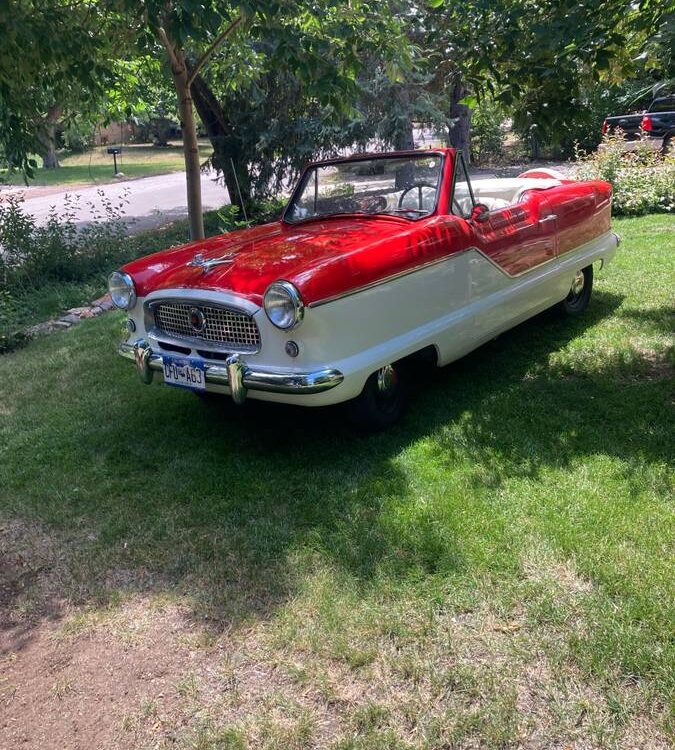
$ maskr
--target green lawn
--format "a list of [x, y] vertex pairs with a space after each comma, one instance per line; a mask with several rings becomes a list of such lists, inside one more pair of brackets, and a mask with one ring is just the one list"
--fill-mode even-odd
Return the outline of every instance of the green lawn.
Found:
[[[119, 178], [114, 178], [113, 157], [106, 152], [107, 146], [93, 148], [86, 153], [74, 153], [64, 152], [59, 155], [60, 165], [58, 169], [45, 169], [39, 166], [29, 184], [33, 186], [69, 185], [76, 184], [86, 185], [116, 182]], [[162, 148], [145, 145], [130, 144], [123, 147], [122, 154], [117, 157], [118, 169], [128, 178], [137, 178], [185, 170], [182, 145], [172, 145]], [[10, 174], [0, 169], [0, 182], [4, 181], [10, 184], [20, 185], [25, 184], [20, 174]], [[209, 144], [201, 144], [200, 149], [201, 158], [206, 159], [212, 150]]]
[[[161, 689], [148, 681], [129, 687], [127, 707], [90, 701], [87, 680], [55, 683], [41, 707], [44, 719], [65, 706], [106, 715], [105, 747], [390, 749], [397, 748], [666, 748], [672, 739], [675, 648], [673, 416], [673, 217], [659, 216], [615, 222], [624, 240], [616, 260], [598, 275], [591, 307], [583, 318], [570, 322], [543, 314], [423, 382], [404, 423], [385, 435], [358, 436], [341, 422], [341, 412], [309, 412], [263, 405], [216, 409], [177, 389], [141, 385], [131, 367], [114, 354], [124, 317], [115, 313], [41, 340], [0, 359], [0, 520], [5, 547], [34, 572], [21, 587], [5, 585], [4, 607], [26, 632], [49, 625], [50, 638], [76, 653], [95, 642], [118, 680], [116, 642], [139, 657], [153, 647], [156, 660], [172, 657]], [[35, 689], [15, 682], [16, 695]]]

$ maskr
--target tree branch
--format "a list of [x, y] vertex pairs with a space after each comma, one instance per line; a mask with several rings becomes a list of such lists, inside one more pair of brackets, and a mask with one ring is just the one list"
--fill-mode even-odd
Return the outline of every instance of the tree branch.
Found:
[[158, 34], [167, 51], [171, 64], [177, 72], [182, 66], [176, 55], [173, 47], [163, 26], [159, 25], [158, 28]]
[[190, 86], [201, 69], [217, 49], [236, 29], [243, 21], [242, 15], [239, 15], [220, 33], [212, 43], [198, 59], [192, 69], [191, 74], [188, 80], [188, 86]]

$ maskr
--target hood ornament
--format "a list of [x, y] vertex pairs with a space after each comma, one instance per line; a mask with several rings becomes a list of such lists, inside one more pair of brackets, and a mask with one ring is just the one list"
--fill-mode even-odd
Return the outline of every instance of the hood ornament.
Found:
[[197, 253], [187, 264], [187, 266], [201, 268], [203, 273], [206, 273], [214, 267], [227, 264], [233, 263], [236, 256], [235, 253], [228, 253], [220, 257], [211, 259], [205, 259], [202, 253]]

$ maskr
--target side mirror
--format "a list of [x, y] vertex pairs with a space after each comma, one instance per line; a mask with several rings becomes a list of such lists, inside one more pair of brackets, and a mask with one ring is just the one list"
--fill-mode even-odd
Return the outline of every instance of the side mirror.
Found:
[[484, 223], [489, 219], [490, 211], [487, 205], [479, 203], [473, 207], [471, 212], [470, 219], [473, 222], [480, 223]]

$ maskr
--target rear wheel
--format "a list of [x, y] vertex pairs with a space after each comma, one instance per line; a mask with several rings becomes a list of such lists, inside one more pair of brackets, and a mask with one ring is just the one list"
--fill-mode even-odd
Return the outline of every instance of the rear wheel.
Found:
[[387, 429], [395, 424], [401, 417], [405, 410], [408, 399], [408, 379], [406, 369], [403, 363], [398, 363], [385, 365], [369, 377], [361, 394], [351, 404], [351, 418], [354, 423], [366, 429], [376, 431]]
[[662, 146], [661, 152], [664, 157], [675, 157], [675, 136], [669, 134], [664, 140]]
[[575, 316], [584, 312], [588, 306], [591, 295], [593, 283], [593, 266], [589, 265], [583, 269], [577, 271], [574, 278], [568, 295], [563, 301], [559, 303], [558, 308], [564, 315]]

